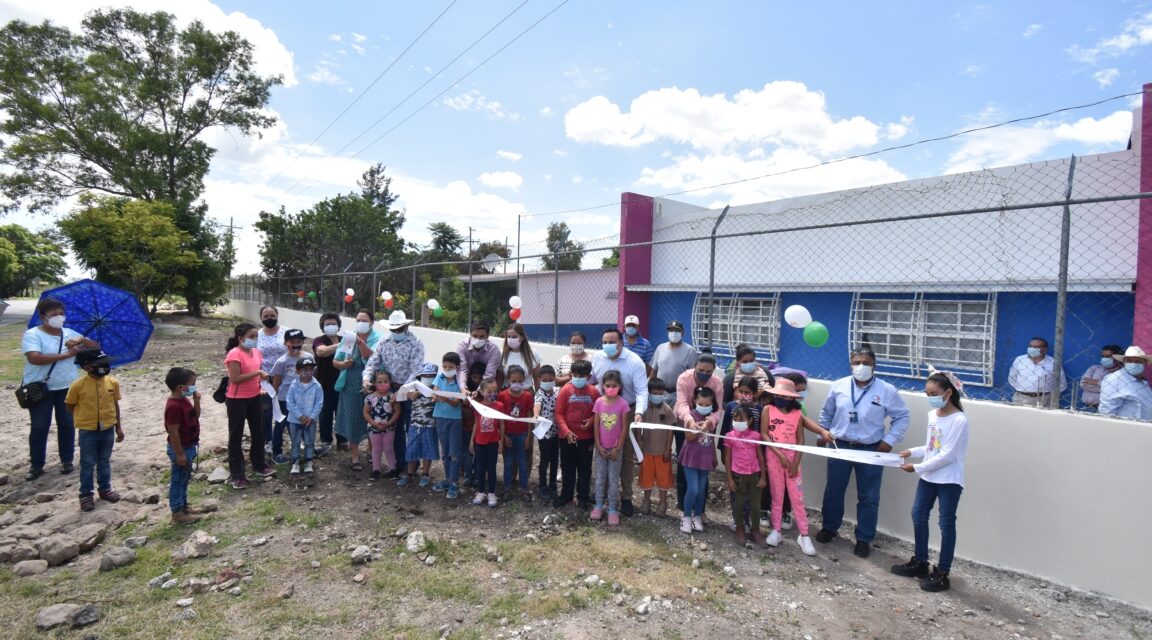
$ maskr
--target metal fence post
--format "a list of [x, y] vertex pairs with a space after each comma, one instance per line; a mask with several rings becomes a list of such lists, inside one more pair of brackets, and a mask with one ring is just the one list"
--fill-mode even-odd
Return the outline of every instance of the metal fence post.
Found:
[[1071, 218], [1069, 202], [1072, 196], [1074, 177], [1077, 160], [1076, 155], [1071, 155], [1062, 219], [1058, 284], [1056, 303], [1056, 320], [1054, 333], [1053, 372], [1049, 405], [1053, 408], [1059, 408], [1060, 402], [1064, 354], [1066, 323]]
[[718, 229], [727, 214], [729, 210], [729, 205], [726, 205], [716, 221], [710, 235], [710, 258], [709, 281], [709, 288], [707, 308], [707, 318], [708, 346], [712, 348], [714, 335], [713, 326], [715, 277], [716, 245], [716, 237]]
[[411, 317], [408, 319], [415, 321], [417, 314], [417, 300], [416, 277], [416, 264], [412, 264], [412, 285], [411, 296], [412, 308]]
[[[558, 307], [559, 301], [559, 265], [560, 255], [557, 251], [553, 256], [554, 262], [554, 289], [553, 312], [553, 344], [559, 344], [558, 335], [558, 321], [559, 311]], [[520, 293], [518, 286], [517, 295]]]
[[473, 321], [473, 271], [473, 257], [472, 240], [473, 228], [469, 226], [468, 255], [468, 295], [467, 318], [467, 326], [466, 331], [471, 332]]

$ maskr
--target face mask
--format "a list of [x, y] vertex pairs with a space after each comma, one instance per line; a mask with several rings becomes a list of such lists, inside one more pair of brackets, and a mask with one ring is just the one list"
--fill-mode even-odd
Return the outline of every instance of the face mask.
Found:
[[852, 367], [852, 374], [855, 380], [862, 382], [865, 382], [873, 378], [873, 367], [867, 365], [861, 364]]
[[618, 396], [620, 391], [619, 387], [606, 387], [604, 391], [605, 395], [609, 397], [614, 397]]
[[337, 335], [339, 331], [339, 326], [334, 324], [328, 324], [323, 327], [323, 331], [326, 336], [332, 337]]
[[515, 350], [520, 348], [522, 341], [522, 339], [518, 337], [506, 338], [506, 343], [509, 349]]
[[799, 391], [797, 392], [799, 395], [801, 399], [806, 399], [808, 395], [808, 393], [805, 389], [804, 391]]
[[1109, 357], [1103, 357], [1099, 360], [1101, 365], [1106, 368], [1110, 368], [1114, 367], [1116, 362], [1113, 358]]
[[261, 321], [264, 327], [269, 328], [274, 328], [278, 322], [278, 318], [266, 318]]
[[495, 401], [497, 397], [497, 393], [487, 393], [486, 392], [485, 397], [487, 401], [491, 402]]
[[255, 339], [244, 339], [243, 344], [244, 348], [251, 350], [251, 349], [255, 349], [258, 345], [258, 341]]
[[1034, 347], [1027, 347], [1027, 355], [1032, 358], [1041, 357], [1041, 349]]
[[371, 322], [356, 322], [356, 332], [360, 334], [365, 334], [369, 332], [371, 327]]
[[706, 382], [714, 375], [710, 372], [706, 372], [696, 371], [695, 374], [696, 379], [701, 382]]
[[457, 371], [455, 368], [451, 369], [444, 368], [442, 374], [446, 378], [452, 378], [457, 375]]
[[741, 372], [745, 374], [753, 374], [757, 368], [757, 364], [754, 362], [748, 362], [746, 363], [740, 363], [739, 367]]
[[401, 342], [405, 340], [407, 336], [407, 332], [392, 332], [391, 337], [394, 342]]
[[482, 339], [473, 337], [470, 344], [473, 349], [482, 349], [487, 342], [487, 339]]
[[555, 386], [555, 381], [551, 382], [540, 382], [540, 386], [541, 390], [548, 392], [552, 392]]
[[740, 394], [737, 397], [737, 401], [741, 404], [748, 404], [752, 403], [753, 399], [752, 395]]
[[510, 383], [509, 388], [510, 390], [517, 393], [522, 392], [526, 386], [521, 382]]
[[421, 375], [420, 380], [426, 385], [430, 385], [436, 377], [432, 375], [422, 376]]
[[580, 389], [584, 388], [586, 386], [588, 379], [581, 377], [572, 377], [571, 381], [575, 388]]
[[47, 320], [47, 324], [51, 327], [55, 329], [61, 329], [64, 327], [66, 318], [63, 314], [58, 316], [53, 316]]
[[946, 404], [946, 399], [942, 396], [928, 396], [928, 402], [931, 408], [938, 409], [943, 408]]
[[570, 352], [577, 355], [582, 354], [585, 350], [585, 344], [570, 344]]
[[695, 409], [698, 414], [702, 416], [706, 416], [712, 413], [713, 408], [710, 406], [695, 406]]
[[605, 343], [603, 346], [603, 350], [604, 354], [610, 358], [614, 357], [618, 354], [619, 346], [615, 343]]
[[737, 432], [743, 432], [747, 430], [749, 425], [748, 422], [740, 421], [734, 421], [732, 424], [733, 429]]
[[1124, 368], [1126, 372], [1133, 376], [1137, 376], [1141, 375], [1144, 371], [1145, 365], [1141, 363], [1124, 363]]
[[192, 397], [196, 392], [196, 385], [189, 385], [185, 390], [182, 395], [185, 397]]
[[629, 326], [624, 329], [627, 336], [636, 336], [638, 333], [638, 328]]
[[778, 409], [782, 411], [786, 411], [792, 407], [793, 400], [790, 398], [773, 398], [773, 405]]
[[109, 374], [110, 368], [105, 365], [91, 367], [90, 375], [97, 377], [103, 377]]
[[683, 336], [682, 332], [676, 331], [671, 331], [667, 333], [669, 342], [675, 344], [681, 342]]
[[665, 402], [666, 396], [663, 394], [655, 395], [657, 394], [649, 394], [649, 401], [650, 405], [656, 405], [661, 404]]

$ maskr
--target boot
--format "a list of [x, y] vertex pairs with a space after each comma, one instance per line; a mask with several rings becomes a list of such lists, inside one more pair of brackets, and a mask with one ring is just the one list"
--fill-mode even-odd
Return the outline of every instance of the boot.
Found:
[[667, 515], [668, 503], [668, 492], [662, 489], [659, 493], [659, 503], [656, 509], [656, 515], [663, 517]]
[[651, 490], [645, 490], [641, 507], [641, 513], [650, 514], [652, 510], [651, 495]]
[[736, 530], [735, 535], [736, 543], [741, 547], [745, 547], [747, 544], [747, 540], [745, 532], [743, 527], [738, 526]]
[[751, 531], [751, 540], [757, 547], [764, 548], [768, 546], [765, 541], [764, 537], [761, 530], [757, 529]]

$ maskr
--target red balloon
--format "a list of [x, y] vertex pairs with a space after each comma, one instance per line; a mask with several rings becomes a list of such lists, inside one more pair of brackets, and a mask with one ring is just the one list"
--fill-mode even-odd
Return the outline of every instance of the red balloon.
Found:
[[307, 293], [301, 290], [297, 292], [297, 297], [301, 298], [305, 297], [306, 294]]
[[389, 309], [392, 309], [394, 305], [394, 299], [390, 298], [384, 302], [385, 307]]
[[345, 303], [350, 303], [353, 301], [354, 297], [351, 295], [345, 295], [344, 298]]
[[521, 316], [521, 309], [511, 309], [509, 312], [509, 317], [513, 320], [518, 320]]

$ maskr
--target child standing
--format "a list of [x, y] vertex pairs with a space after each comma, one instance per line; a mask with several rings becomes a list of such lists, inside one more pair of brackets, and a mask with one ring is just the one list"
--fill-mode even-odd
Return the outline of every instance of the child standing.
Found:
[[713, 423], [706, 418], [720, 408], [714, 390], [706, 386], [695, 388], [691, 402], [690, 420], [682, 426], [694, 431], [685, 435], [684, 444], [680, 447], [679, 464], [684, 470], [687, 486], [684, 498], [682, 519], [680, 529], [684, 533], [700, 532], [704, 531], [702, 518], [704, 505], [708, 492], [708, 478], [715, 465], [715, 456], [712, 439]]
[[[526, 444], [531, 427], [531, 423], [515, 421], [504, 421], [504, 467], [503, 484], [505, 493], [503, 499], [507, 501], [515, 498], [514, 485], [517, 477], [520, 487], [520, 492], [526, 500], [531, 500], [531, 495], [528, 491], [529, 479]], [[520, 365], [510, 365], [507, 370], [508, 387], [499, 393], [498, 400], [506, 409], [506, 413], [513, 417], [527, 417], [533, 414], [534, 399], [531, 388], [525, 384], [526, 372]]]
[[[469, 447], [474, 456], [474, 461], [477, 479], [475, 485], [478, 490], [472, 502], [475, 506], [483, 504], [486, 497], [489, 508], [497, 507], [497, 496], [495, 492], [496, 478], [496, 462], [499, 455], [504, 453], [505, 428], [503, 420], [483, 416], [473, 408], [475, 426]], [[494, 378], [484, 378], [477, 392], [477, 401], [486, 406], [502, 413], [506, 413], [507, 409], [497, 398], [498, 385]]]
[[[639, 485], [644, 494], [640, 512], [664, 516], [667, 512], [668, 491], [674, 488], [674, 481], [671, 464], [671, 454], [674, 431], [653, 429], [641, 429], [639, 435], [639, 442], [644, 457], [640, 467]], [[667, 391], [665, 383], [659, 378], [653, 378], [648, 385], [649, 396], [648, 407], [642, 417], [643, 422], [668, 425], [676, 425], [674, 410], [667, 402]], [[653, 489], [658, 490], [659, 504], [653, 512], [651, 497]]]
[[[454, 398], [446, 398], [434, 395], [433, 421], [442, 456], [445, 478], [431, 487], [435, 491], [446, 491], [446, 499], [456, 499], [459, 495], [459, 488], [458, 484], [463, 447], [462, 432], [462, 400]], [[461, 393], [458, 377], [458, 370], [461, 365], [461, 358], [455, 351], [445, 353], [442, 359], [441, 371], [434, 379], [431, 387], [435, 390], [456, 393]]]
[[540, 455], [539, 468], [539, 491], [542, 499], [555, 499], [557, 495], [557, 479], [560, 449], [557, 434], [556, 416], [555, 369], [550, 365], [542, 365], [539, 371], [539, 386], [534, 399], [534, 416], [538, 419], [543, 418], [551, 421], [552, 425], [542, 439], [539, 440]]
[[165, 383], [171, 393], [165, 404], [164, 422], [167, 433], [167, 454], [172, 463], [168, 495], [172, 522], [176, 524], [190, 524], [199, 521], [199, 516], [194, 514], [187, 501], [187, 490], [191, 477], [193, 464], [197, 458], [200, 429], [199, 420], [201, 395], [196, 389], [197, 375], [190, 369], [175, 367], [166, 374]]
[[[772, 500], [771, 517], [772, 530], [765, 541], [767, 545], [776, 547], [782, 539], [781, 530], [784, 499], [786, 492], [791, 501], [796, 526], [800, 535], [796, 539], [804, 554], [814, 557], [815, 549], [809, 537], [809, 525], [804, 501], [800, 465], [802, 453], [770, 446], [771, 453], [767, 454], [769, 481]], [[831, 434], [801, 413], [800, 396], [791, 380], [782, 377], [777, 379], [776, 385], [766, 390], [772, 398], [762, 413], [762, 425], [761, 434], [766, 441], [801, 445], [805, 443], [803, 429], [811, 430], [826, 438]]]
[[623, 459], [621, 448], [624, 444], [624, 432], [628, 430], [630, 411], [628, 404], [620, 395], [623, 380], [617, 370], [607, 371], [602, 380], [604, 395], [593, 404], [596, 426], [594, 431], [595, 447], [594, 463], [596, 478], [595, 506], [590, 514], [592, 521], [600, 521], [607, 498], [608, 526], [619, 526], [620, 471]]
[[394, 450], [395, 424], [399, 416], [399, 412], [395, 396], [391, 388], [391, 375], [385, 371], [376, 371], [373, 380], [373, 392], [364, 399], [363, 416], [368, 426], [372, 463], [371, 479], [378, 480], [381, 476], [381, 457], [385, 459], [390, 471], [395, 469], [396, 464]]
[[[411, 401], [411, 415], [406, 446], [407, 470], [397, 481], [397, 486], [403, 487], [408, 485], [420, 465], [419, 487], [426, 487], [430, 485], [430, 470], [432, 462], [439, 457], [437, 438], [433, 414], [436, 402], [432, 396], [425, 396], [417, 390], [412, 390], [407, 399]], [[429, 387], [433, 385], [437, 375], [437, 366], [432, 363], [424, 363], [417, 375], [416, 380]]]
[[271, 369], [271, 384], [277, 392], [275, 400], [279, 405], [281, 413], [285, 418], [273, 425], [271, 446], [274, 464], [286, 464], [292, 459], [283, 453], [283, 436], [288, 424], [287, 391], [297, 377], [296, 363], [306, 354], [302, 351], [305, 338], [303, 331], [296, 329], [289, 329], [284, 334], [284, 343], [287, 351], [276, 360]]
[[75, 363], [87, 373], [72, 383], [66, 396], [65, 404], [78, 431], [78, 442], [80, 450], [80, 507], [82, 511], [92, 511], [95, 507], [93, 496], [93, 473], [95, 469], [99, 498], [114, 504], [120, 500], [120, 495], [111, 488], [111, 470], [110, 459], [114, 443], [124, 441], [119, 404], [121, 397], [118, 381], [108, 375], [110, 371], [110, 357], [98, 349], [88, 349], [76, 354]]
[[[471, 447], [475, 426], [476, 413], [467, 402], [462, 402], [462, 459], [461, 472], [464, 477], [462, 485], [476, 487], [476, 471], [474, 457]], [[480, 386], [485, 377], [486, 364], [482, 362], [476, 362], [470, 366], [465, 384], [466, 388], [461, 391], [480, 399], [479, 393]]]
[[313, 474], [313, 460], [315, 452], [315, 437], [324, 402], [324, 390], [321, 384], [313, 378], [317, 362], [306, 353], [295, 362], [296, 379], [290, 384], [286, 396], [287, 420], [289, 425], [291, 446], [290, 457], [292, 464], [290, 474], [295, 475], [301, 473], [301, 448], [303, 448], [303, 474]]
[[[912, 511], [915, 543], [915, 554], [907, 564], [892, 566], [891, 571], [897, 575], [920, 578], [921, 589], [932, 593], [950, 589], [949, 575], [956, 542], [955, 520], [958, 503], [964, 486], [964, 470], [968, 437], [968, 422], [961, 405], [962, 384], [952, 373], [934, 372], [927, 380], [925, 390], [932, 408], [928, 415], [927, 445], [900, 452], [901, 458], [922, 457], [922, 462], [915, 464], [905, 463], [900, 468], [920, 475]], [[941, 546], [937, 565], [930, 573], [928, 561], [929, 517], [933, 505], [938, 499], [940, 507]]]
[[[760, 418], [762, 407], [755, 401], [759, 391], [759, 379], [754, 375], [744, 375], [737, 384], [733, 391], [734, 399], [725, 405], [725, 413], [720, 428], [720, 436], [729, 436], [733, 426], [732, 412], [741, 407], [747, 412], [748, 429], [757, 433], [760, 431]], [[760, 505], [750, 505], [747, 511], [739, 518], [734, 520], [732, 531], [743, 528], [750, 532], [752, 528], [751, 520], [759, 518]], [[730, 502], [734, 504], [736, 500], [735, 492], [730, 491]], [[770, 515], [770, 504], [768, 504], [768, 512]], [[721, 451], [722, 457], [724, 452], [723, 447]]]
[[[737, 406], [732, 409], [730, 417], [731, 429], [724, 440], [724, 464], [727, 471], [727, 483], [729, 491], [733, 493], [732, 508], [733, 517], [736, 524], [735, 537], [739, 547], [747, 546], [747, 537], [743, 526], [746, 515], [756, 513], [761, 503], [761, 492], [767, 485], [767, 466], [759, 432], [751, 427], [752, 412], [744, 406]], [[752, 541], [759, 546], [766, 546], [762, 536], [758, 517], [752, 517], [749, 522]], [[749, 377], [740, 381], [753, 380]]]
[[588, 382], [593, 372], [590, 360], [575, 360], [570, 367], [571, 378], [557, 396], [555, 412], [559, 435], [563, 484], [561, 494], [552, 504], [556, 508], [567, 506], [576, 497], [580, 509], [587, 509], [590, 497], [590, 482], [594, 452], [593, 405], [600, 396], [597, 388]]

